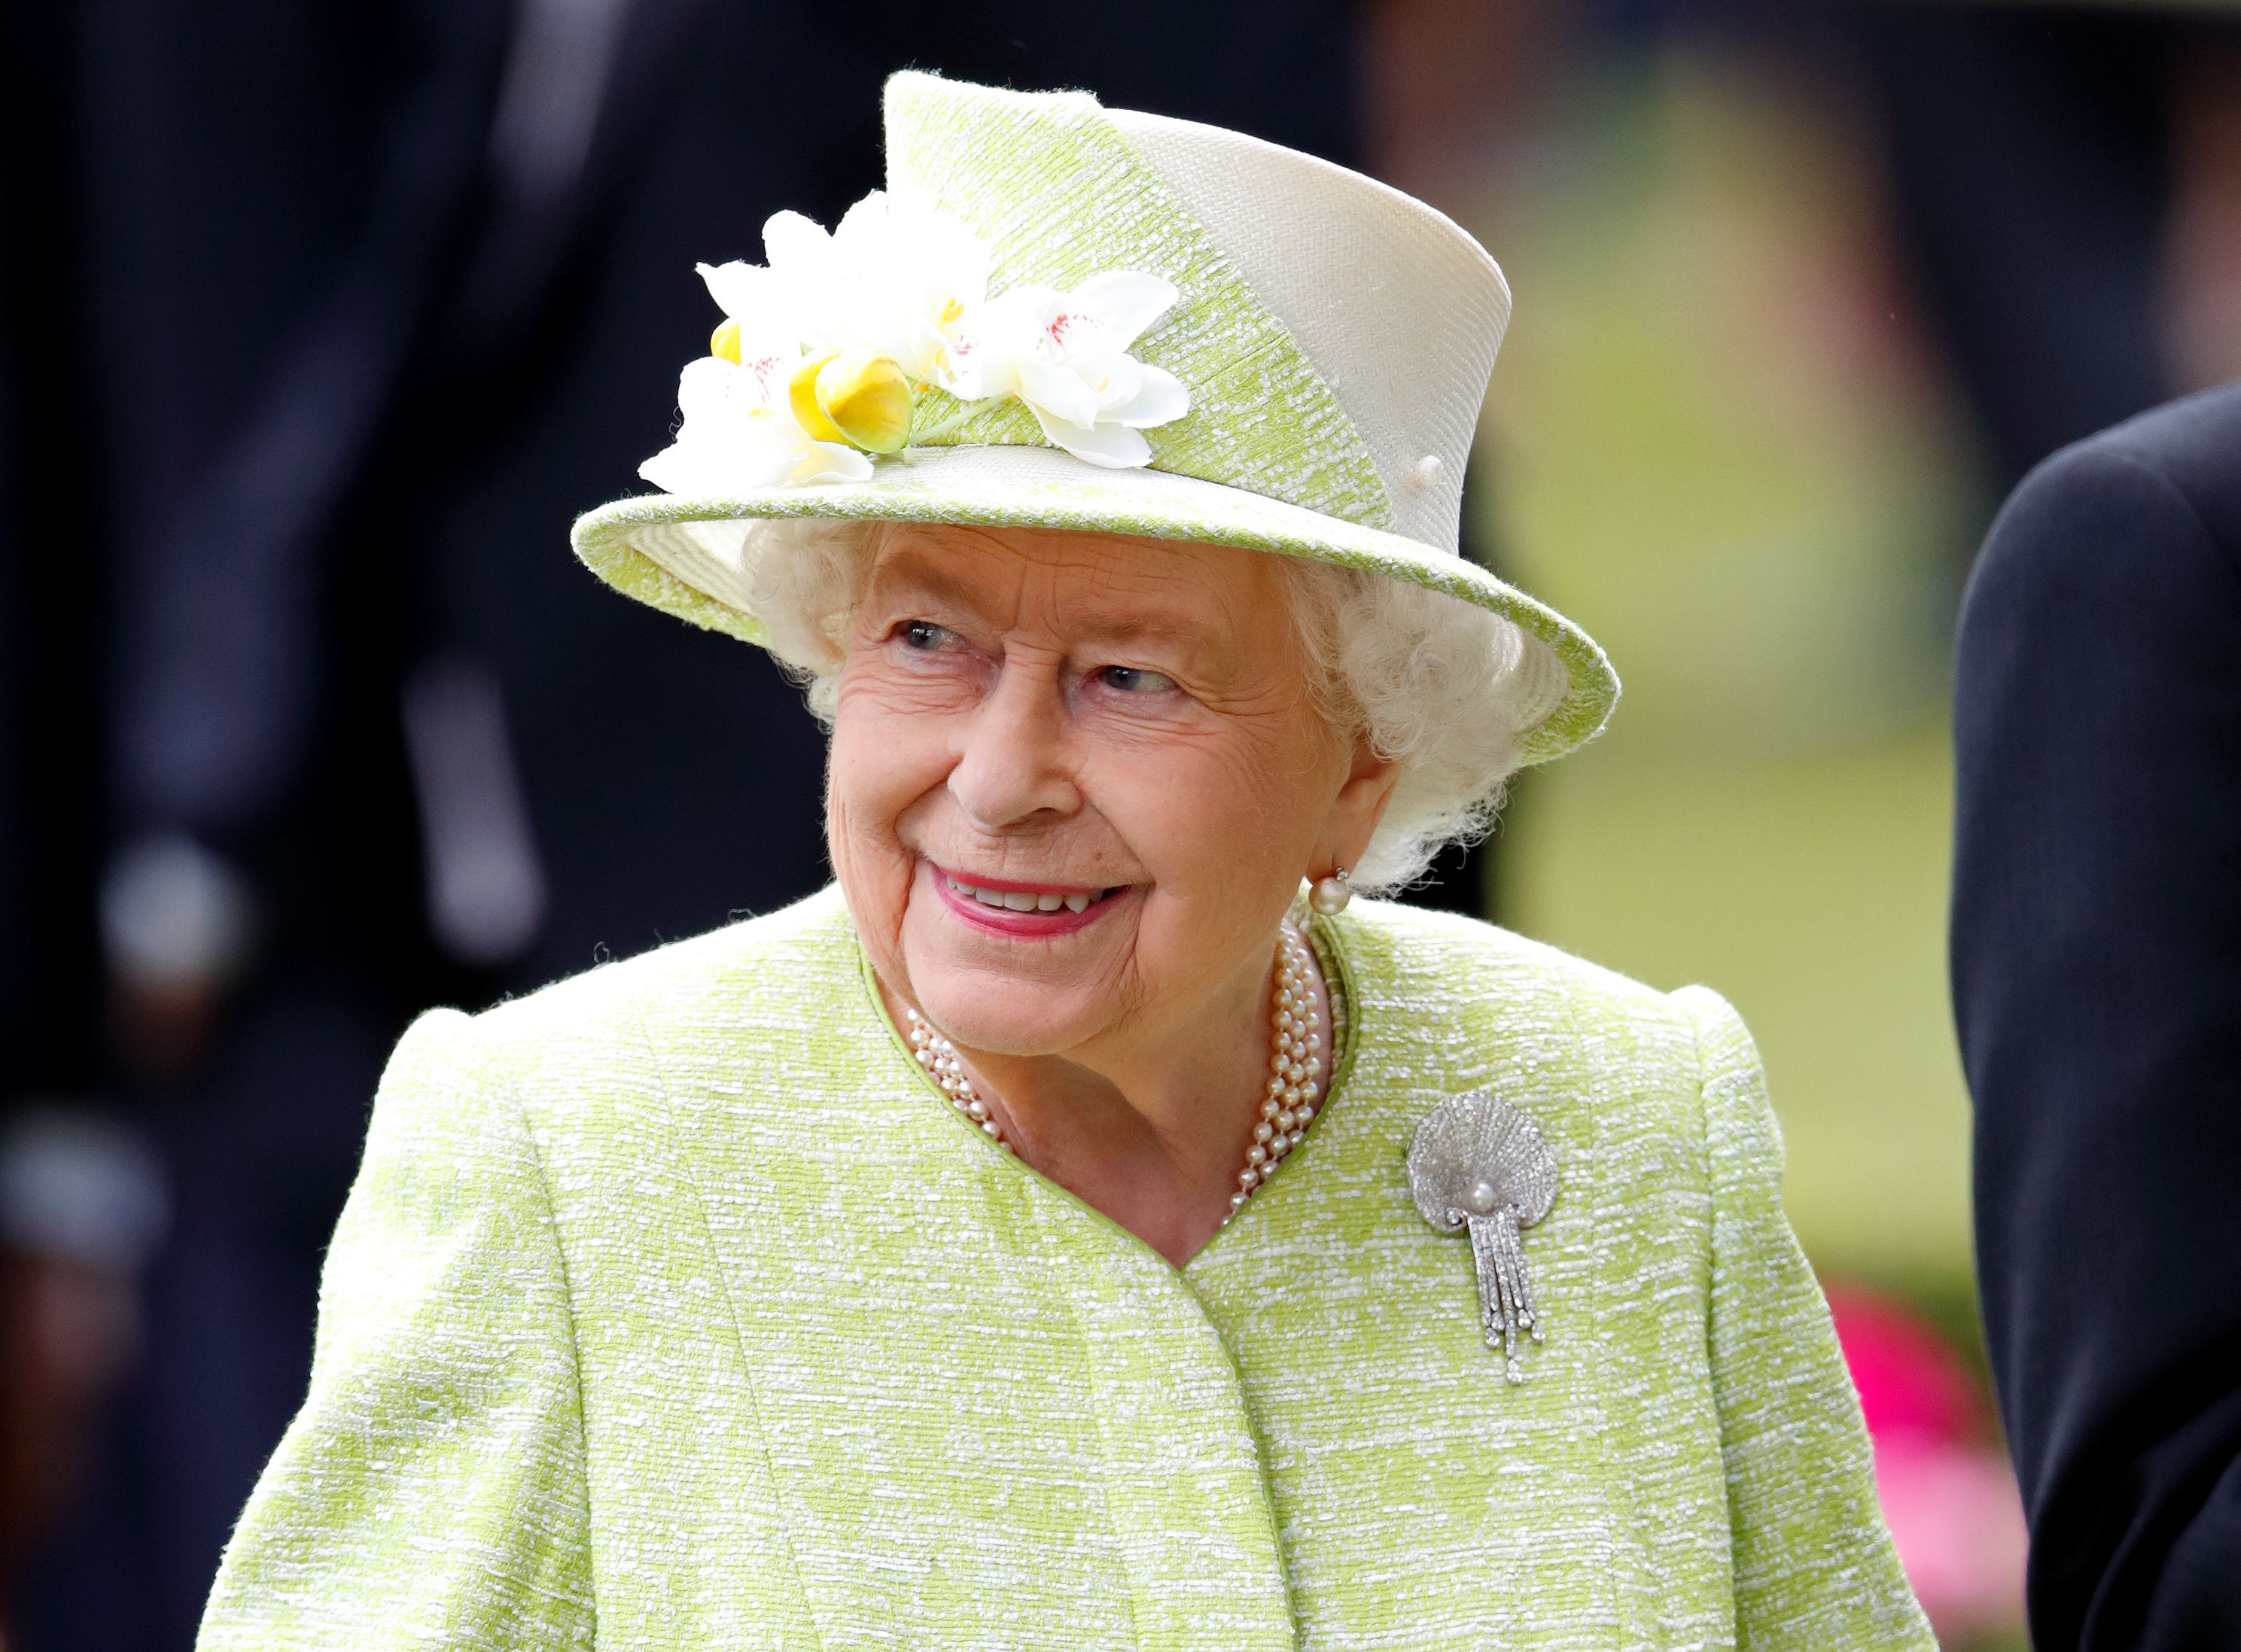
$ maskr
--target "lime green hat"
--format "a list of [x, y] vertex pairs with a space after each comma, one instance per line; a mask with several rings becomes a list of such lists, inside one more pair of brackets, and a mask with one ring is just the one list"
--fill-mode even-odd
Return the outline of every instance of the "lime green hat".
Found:
[[1216, 127], [1104, 108], [1086, 93], [1015, 93], [906, 71], [886, 84], [887, 189], [854, 207], [833, 235], [788, 212], [766, 226], [766, 265], [701, 266], [726, 320], [679, 382], [683, 427], [640, 472], [665, 492], [614, 502], [578, 519], [572, 538], [581, 560], [618, 590], [696, 624], [766, 643], [747, 599], [742, 552], [759, 522], [804, 518], [1064, 528], [1231, 545], [1368, 571], [1448, 594], [1508, 619], [1554, 653], [1547, 713], [1519, 737], [1524, 762], [1561, 756], [1601, 730], [1619, 692], [1605, 654], [1580, 627], [1462, 557], [1456, 536], [1463, 469], [1511, 300], [1500, 269], [1469, 235], [1438, 212], [1372, 178]]

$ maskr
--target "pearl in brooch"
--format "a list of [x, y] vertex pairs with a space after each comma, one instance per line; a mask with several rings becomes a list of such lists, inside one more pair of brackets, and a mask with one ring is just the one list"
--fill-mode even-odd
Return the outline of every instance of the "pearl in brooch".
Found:
[[[1252, 1139], [1229, 1205], [1232, 1217], [1300, 1144], [1318, 1111], [1322, 1093], [1321, 1015], [1314, 1007], [1314, 967], [1306, 943], [1288, 922], [1281, 931], [1272, 1002], [1270, 1072]], [[933, 1027], [913, 1006], [904, 1007], [913, 1053], [959, 1112], [982, 1131], [1000, 1152], [1013, 1151], [985, 1100], [980, 1097], [952, 1042]]]

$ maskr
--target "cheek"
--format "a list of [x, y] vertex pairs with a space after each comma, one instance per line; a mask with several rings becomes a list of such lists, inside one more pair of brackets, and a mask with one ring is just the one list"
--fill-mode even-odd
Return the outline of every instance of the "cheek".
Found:
[[1273, 719], [1225, 726], [1208, 738], [1182, 741], [1168, 749], [1112, 754], [1095, 791], [1100, 808], [1145, 864], [1162, 895], [1194, 905], [1221, 901], [1241, 892], [1279, 890], [1287, 900], [1312, 850], [1320, 818], [1316, 810], [1327, 762], [1281, 722]]
[[913, 804], [943, 782], [947, 763], [940, 731], [887, 705], [881, 697], [844, 677], [831, 740], [826, 799], [828, 852], [852, 912], [866, 938], [896, 933], [908, 898], [912, 859], [901, 843], [898, 824]]

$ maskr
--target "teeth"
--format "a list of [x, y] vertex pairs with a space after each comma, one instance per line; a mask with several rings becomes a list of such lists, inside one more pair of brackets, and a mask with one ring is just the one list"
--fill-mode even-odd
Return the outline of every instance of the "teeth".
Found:
[[972, 886], [950, 876], [945, 878], [953, 892], [992, 907], [1019, 912], [1053, 913], [1062, 909], [1079, 913], [1109, 893], [1110, 890], [1062, 895], [1054, 893], [1037, 893], [1022, 891], [995, 891]]

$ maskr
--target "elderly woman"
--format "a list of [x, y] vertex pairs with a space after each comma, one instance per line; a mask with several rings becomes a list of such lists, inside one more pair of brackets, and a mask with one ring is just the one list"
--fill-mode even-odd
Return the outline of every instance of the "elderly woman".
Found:
[[244, 1515], [207, 1615], [204, 1648], [1922, 1648], [1929, 1640], [1876, 1515], [1867, 1445], [1818, 1291], [1778, 1207], [1779, 1140], [1748, 1036], [1712, 993], [1660, 994], [1482, 925], [1357, 898], [1407, 883], [1437, 846], [1485, 829], [1508, 773], [1589, 738], [1617, 684], [1584, 634], [1455, 553], [1460, 473], [1508, 302], [1491, 260], [1444, 217], [1367, 179], [1224, 131], [906, 74], [888, 90], [890, 184], [828, 234], [787, 214], [766, 228], [767, 265], [704, 271], [726, 318], [681, 384], [682, 429], [645, 473], [662, 489], [579, 523], [579, 553], [625, 592], [771, 647], [832, 726], [828, 829], [837, 890], [474, 1016], [430, 1014], [397, 1052], [329, 1265], [310, 1397]]

